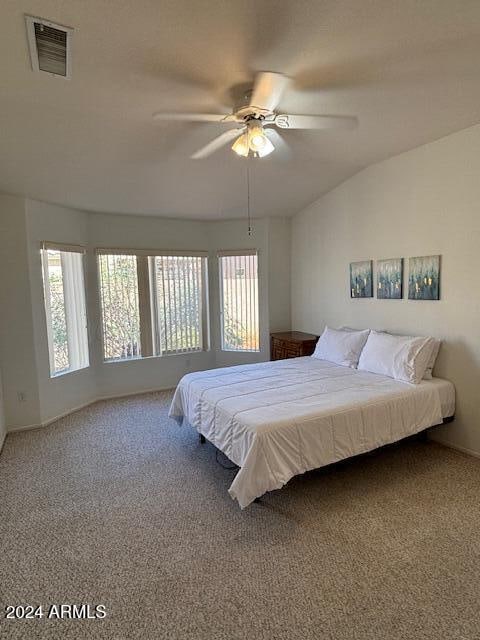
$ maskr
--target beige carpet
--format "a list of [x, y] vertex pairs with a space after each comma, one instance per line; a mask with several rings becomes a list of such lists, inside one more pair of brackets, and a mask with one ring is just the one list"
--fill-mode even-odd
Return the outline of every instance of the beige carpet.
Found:
[[230, 639], [331, 640], [480, 639], [480, 461], [430, 443], [410, 442], [293, 479], [283, 490], [272, 493], [242, 512], [226, 493], [235, 472], [219, 467], [212, 445], [200, 445], [193, 429], [180, 428], [166, 417], [170, 396], [169, 392], [99, 403], [43, 429], [8, 436], [0, 461], [0, 597], [3, 612], [5, 604], [89, 603], [107, 605], [106, 620], [0, 621], [1, 638]]

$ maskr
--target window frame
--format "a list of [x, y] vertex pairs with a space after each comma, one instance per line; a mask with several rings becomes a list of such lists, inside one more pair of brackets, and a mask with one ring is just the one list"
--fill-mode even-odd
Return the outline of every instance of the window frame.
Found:
[[[132, 255], [136, 256], [135, 252], [131, 250], [115, 249], [101, 249], [95, 249], [96, 278], [97, 280], [97, 308], [99, 316], [99, 328], [101, 352], [101, 362], [105, 364], [126, 362], [142, 360], [144, 356], [140, 355], [123, 358], [106, 358], [105, 353], [104, 316], [102, 297], [102, 285], [100, 263], [100, 255], [119, 255], [124, 256]], [[143, 346], [141, 341], [142, 337], [140, 331], [140, 352], [142, 353]], [[137, 261], [137, 288], [138, 286], [138, 259]], [[140, 322], [140, 295], [139, 297], [139, 324]]]
[[[79, 371], [90, 367], [89, 330], [87, 303], [86, 274], [85, 264], [86, 246], [42, 241], [40, 245], [40, 255], [42, 272], [44, 305], [47, 336], [47, 345], [49, 360], [49, 372], [50, 378], [54, 378]], [[63, 300], [67, 338], [68, 367], [55, 371], [55, 357], [52, 318], [51, 295], [48, 251], [55, 251], [60, 252], [60, 256], [62, 275]], [[65, 258], [64, 253], [76, 254], [81, 256], [80, 271], [81, 282], [75, 282], [75, 270], [70, 268]], [[83, 331], [79, 323], [81, 319], [78, 311], [75, 293], [77, 289], [82, 292], [82, 314], [85, 323]]]
[[[260, 253], [258, 249], [245, 249], [241, 250], [221, 250], [217, 251], [217, 264], [218, 274], [219, 296], [219, 310], [220, 332], [220, 350], [226, 353], [259, 354], [262, 349], [261, 330], [260, 297]], [[225, 348], [224, 331], [224, 304], [223, 277], [222, 258], [227, 257], [234, 257], [236, 256], [256, 256], [257, 260], [257, 307], [258, 345], [258, 349], [233, 349]]]
[[[114, 247], [99, 247], [95, 249], [97, 274], [98, 299], [100, 310], [100, 339], [102, 351], [102, 363], [108, 364], [142, 360], [146, 358], [158, 358], [170, 356], [187, 355], [209, 351], [210, 347], [209, 291], [208, 282], [208, 251], [143, 249], [122, 248]], [[202, 258], [202, 295], [201, 302], [202, 308], [200, 320], [201, 326], [202, 347], [198, 349], [193, 349], [178, 351], [163, 351], [161, 347], [159, 316], [157, 307], [155, 258], [163, 256], [179, 257], [193, 257]], [[131, 255], [136, 257], [140, 334], [140, 356], [125, 358], [105, 358], [105, 339], [103, 327], [102, 286], [99, 264], [100, 255]]]

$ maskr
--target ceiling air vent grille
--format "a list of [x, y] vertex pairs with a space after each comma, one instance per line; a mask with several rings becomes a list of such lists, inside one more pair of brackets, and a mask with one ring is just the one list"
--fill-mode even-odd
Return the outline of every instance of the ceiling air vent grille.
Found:
[[40, 71], [67, 78], [71, 78], [71, 40], [73, 30], [67, 27], [61, 26], [42, 19], [26, 16], [27, 32], [33, 71]]

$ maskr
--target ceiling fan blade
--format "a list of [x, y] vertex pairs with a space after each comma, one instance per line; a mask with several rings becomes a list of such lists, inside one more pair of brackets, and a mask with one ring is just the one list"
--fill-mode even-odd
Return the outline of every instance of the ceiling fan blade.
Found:
[[358, 118], [351, 116], [338, 116], [302, 115], [280, 114], [275, 117], [275, 125], [282, 129], [316, 129], [320, 130], [325, 129], [352, 129], [358, 126]]
[[255, 107], [269, 111], [274, 111], [278, 105], [285, 89], [289, 82], [289, 78], [283, 74], [270, 72], [259, 72], [256, 77], [250, 101], [250, 106]]
[[214, 139], [191, 156], [192, 159], [201, 159], [205, 158], [209, 156], [242, 134], [244, 127], [240, 128], [237, 128], [226, 131]]
[[228, 123], [236, 119], [230, 114], [216, 114], [194, 113], [168, 113], [158, 112], [153, 114], [152, 118], [156, 120], [173, 121], [200, 122], [216, 122], [221, 123], [223, 122]]

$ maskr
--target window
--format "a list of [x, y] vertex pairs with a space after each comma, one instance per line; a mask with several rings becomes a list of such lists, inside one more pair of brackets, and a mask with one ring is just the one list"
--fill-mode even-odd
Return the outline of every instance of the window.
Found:
[[168, 253], [153, 255], [149, 252], [135, 252], [115, 253], [110, 250], [99, 250], [99, 274], [103, 329], [104, 356], [106, 360], [116, 360], [208, 350], [207, 275], [207, 254], [176, 255]]
[[104, 355], [105, 359], [132, 358], [141, 356], [139, 303], [137, 271], [137, 261], [135, 255], [99, 255], [100, 288], [102, 312]]
[[41, 252], [42, 260], [47, 331], [50, 367], [51, 376], [69, 372], [89, 366], [88, 343], [83, 264], [84, 249], [79, 247], [62, 246], [43, 242]]
[[158, 335], [160, 343], [157, 351], [165, 353], [178, 353], [188, 351], [198, 351], [203, 349], [203, 327], [205, 320], [203, 307], [205, 280], [204, 275], [205, 259], [200, 257], [155, 256], [154, 260], [155, 294], [157, 317]]
[[244, 251], [238, 254], [222, 252], [219, 257], [222, 333], [222, 350], [231, 351], [244, 351], [255, 352], [259, 351], [258, 287], [258, 260], [257, 253]]

